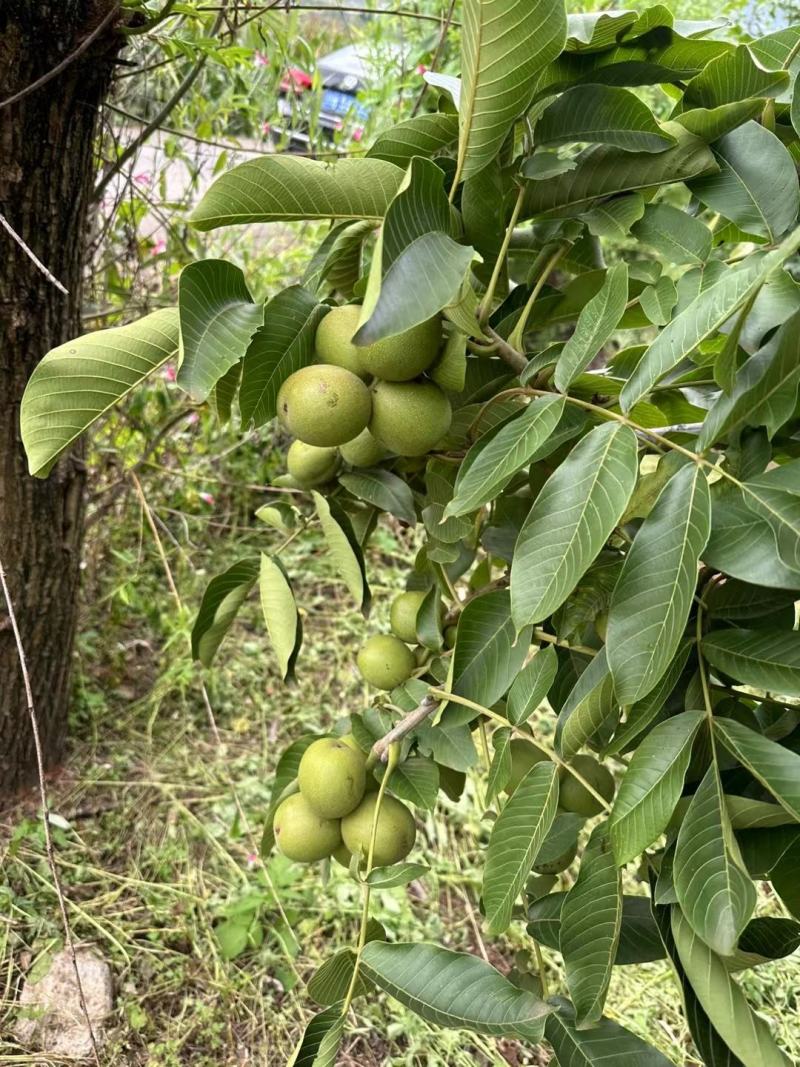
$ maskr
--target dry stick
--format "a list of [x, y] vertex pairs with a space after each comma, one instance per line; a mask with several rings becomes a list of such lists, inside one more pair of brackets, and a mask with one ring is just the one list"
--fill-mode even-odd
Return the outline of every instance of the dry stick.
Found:
[[22, 249], [35, 265], [54, 286], [65, 295], [69, 295], [67, 288], [55, 277], [30, 248], [22, 238], [10, 225], [4, 215], [0, 211], [0, 225]]
[[74, 971], [79, 1000], [89, 1035], [95, 1063], [100, 1067], [99, 1051], [86, 1002], [76, 955], [75, 945], [68, 919], [65, 900], [56, 864], [50, 826], [50, 812], [45, 784], [44, 762], [32, 690], [23, 643], [17, 621], [3, 563], [0, 557], [0, 580], [16, 645], [20, 669], [22, 673], [35, 752], [46, 853], [61, 916], [66, 942]]
[[372, 766], [377, 762], [387, 762], [389, 749], [392, 744], [402, 739], [433, 713], [439, 707], [439, 701], [435, 696], [426, 695], [418, 706], [397, 722], [388, 733], [374, 743], [368, 758], [368, 765]]
[[[156, 545], [167, 579], [170, 590], [180, 611], [183, 612], [183, 603], [179, 593], [151, 510], [136, 474], [131, 472], [130, 476], [134, 484], [142, 509]], [[255, 840], [237, 790], [233, 782], [228, 780], [227, 785], [233, 798], [243, 828], [248, 837], [252, 853], [260, 858], [262, 870], [273, 897], [282, 920], [290, 930], [291, 927], [268, 870]], [[215, 741], [221, 749], [222, 741], [204, 681], [201, 677], [200, 682], [201, 692]], [[287, 951], [287, 958], [291, 969], [297, 978], [301, 978], [292, 958]]]
[[[389, 9], [368, 7], [344, 6], [332, 4], [280, 3], [281, 8], [287, 11], [321, 11], [330, 13], [349, 12], [360, 14], [371, 14], [410, 18], [419, 20], [440, 22], [442, 16], [399, 9]], [[230, 9], [247, 11], [258, 15], [271, 9], [274, 5], [270, 4], [259, 7], [249, 5], [233, 4]], [[220, 5], [204, 5], [197, 8], [197, 12], [210, 11], [220, 11]], [[453, 26], [458, 27], [461, 23], [451, 22]]]
[[83, 54], [117, 15], [120, 10], [121, 5], [116, 3], [97, 26], [77, 48], [52, 69], [31, 84], [0, 103], [0, 110], [15, 103], [24, 98], [44, 85], [57, 76]]

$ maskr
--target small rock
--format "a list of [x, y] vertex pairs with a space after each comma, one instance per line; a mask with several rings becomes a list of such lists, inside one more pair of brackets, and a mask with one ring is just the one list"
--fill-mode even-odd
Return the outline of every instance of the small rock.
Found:
[[[20, 1011], [15, 1030], [16, 1039], [24, 1046], [74, 1060], [83, 1060], [92, 1056], [91, 1036], [80, 1002], [74, 967], [69, 953], [65, 950], [55, 953], [48, 973], [36, 982], [25, 982], [19, 999]], [[87, 1011], [96, 1042], [99, 1048], [106, 1039], [105, 1021], [113, 1009], [112, 973], [109, 965], [93, 949], [84, 946], [76, 948], [76, 958]]]

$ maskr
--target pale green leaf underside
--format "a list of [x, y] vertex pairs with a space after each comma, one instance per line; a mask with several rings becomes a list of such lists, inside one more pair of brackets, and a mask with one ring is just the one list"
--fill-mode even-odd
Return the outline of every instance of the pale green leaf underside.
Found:
[[583, 854], [577, 880], [566, 896], [561, 911], [560, 950], [564, 960], [567, 984], [576, 1013], [576, 1024], [581, 1028], [599, 1021], [603, 1010], [619, 939], [622, 916], [622, 898], [620, 874], [614, 860], [606, 824], [601, 824], [593, 832]]
[[649, 108], [631, 92], [622, 88], [600, 85], [584, 85], [570, 88], [548, 106], [535, 126], [535, 139], [537, 144], [561, 144], [571, 142], [590, 142], [612, 144], [627, 150], [654, 153], [661, 152], [675, 144], [675, 136], [661, 129]]
[[711, 664], [730, 675], [738, 682], [766, 691], [786, 696], [800, 697], [800, 634], [793, 631], [732, 629], [710, 633], [703, 639], [702, 646], [703, 653]]
[[281, 674], [284, 679], [291, 676], [299, 642], [299, 617], [292, 587], [280, 562], [262, 552], [260, 562], [259, 585], [261, 605], [270, 640], [279, 664]]
[[800, 755], [734, 720], [716, 719], [715, 728], [722, 742], [732, 755], [756, 777], [794, 819], [800, 822]]
[[542, 397], [533, 401], [520, 415], [509, 422], [488, 439], [480, 440], [473, 445], [459, 468], [453, 499], [447, 505], [444, 515], [463, 515], [475, 510], [500, 494], [518, 471], [528, 464], [543, 442], [549, 438], [560, 419], [565, 404], [562, 397]]
[[193, 658], [200, 660], [205, 666], [209, 666], [222, 640], [227, 632], [241, 605], [257, 580], [259, 573], [259, 562], [257, 558], [240, 560], [221, 574], [214, 577], [205, 590], [191, 636]]
[[609, 820], [610, 835], [617, 864], [622, 865], [634, 859], [657, 840], [667, 827], [681, 794], [695, 736], [704, 716], [702, 711], [687, 711], [658, 725], [643, 739], [634, 753], [617, 793]]
[[514, 904], [521, 891], [534, 860], [552, 824], [558, 805], [558, 778], [555, 765], [550, 762], [539, 762], [525, 775], [503, 808], [493, 827], [487, 850], [484, 871], [482, 898], [491, 933], [497, 934], [507, 929], [510, 923]]
[[656, 685], [671, 663], [684, 632], [697, 583], [698, 563], [710, 533], [711, 505], [708, 484], [703, 467], [690, 463], [674, 474], [660, 494], [653, 509], [635, 536], [612, 596], [608, 622], [607, 653], [617, 698], [622, 705], [630, 705], [644, 698]]
[[318, 492], [312, 490], [312, 495], [325, 539], [335, 567], [355, 601], [358, 608], [364, 612], [368, 610], [370, 595], [367, 583], [362, 554], [356, 543], [348, 518], [334, 505]]
[[479, 172], [495, 157], [511, 126], [530, 102], [540, 71], [558, 56], [566, 40], [566, 16], [563, 0], [465, 0], [463, 5], [462, 46], [462, 83], [460, 96], [458, 169], [461, 178], [465, 179]]
[[241, 270], [227, 261], [210, 259], [188, 264], [180, 274], [178, 292], [178, 303], [180, 322], [181, 362], [177, 378], [179, 384], [197, 401], [205, 400], [217, 383], [243, 358], [251, 338], [263, 321], [264, 307], [253, 302]]
[[445, 1027], [467, 1029], [492, 1036], [510, 1035], [537, 1041], [542, 1034], [544, 1019], [553, 1009], [531, 993], [517, 988], [492, 967], [477, 957], [448, 950], [429, 943], [390, 943], [374, 941], [366, 945], [362, 954], [362, 965], [365, 975], [382, 989], [429, 1022]]
[[555, 1051], [560, 1067], [649, 1067], [674, 1067], [673, 1061], [632, 1033], [610, 1019], [604, 1018], [591, 1028], [583, 1030], [577, 1029], [573, 1008], [565, 1002], [559, 1002], [558, 1011], [548, 1016], [545, 1026], [546, 1038]]
[[576, 377], [583, 372], [598, 355], [622, 319], [628, 298], [628, 271], [626, 263], [617, 263], [609, 269], [598, 293], [587, 302], [581, 310], [574, 330], [557, 360], [554, 377], [554, 384], [558, 390], [565, 392]]
[[118, 403], [151, 374], [169, 360], [177, 356], [179, 333], [177, 308], [158, 310], [131, 324], [85, 335], [51, 350], [36, 367], [28, 382], [21, 402], [20, 421], [22, 438], [31, 475], [46, 477], [61, 454], [94, 422]]
[[752, 1010], [740, 988], [730, 976], [723, 962], [693, 931], [690, 924], [677, 908], [672, 908], [672, 930], [678, 955], [696, 996], [711, 1023], [730, 1050], [745, 1067], [793, 1067], [792, 1061], [777, 1047], [766, 1022]]
[[691, 927], [711, 949], [721, 955], [730, 955], [736, 947], [737, 940], [750, 918], [756, 902], [756, 892], [752, 880], [739, 867], [728, 849], [731, 836], [727, 813], [723, 806], [722, 791], [715, 762], [709, 769], [692, 798], [678, 835], [674, 860], [674, 883], [679, 904]]
[[386, 161], [378, 159], [344, 159], [329, 164], [292, 155], [268, 155], [240, 164], [221, 176], [204, 195], [190, 217], [190, 222], [199, 230], [209, 230], [222, 226], [256, 222], [285, 221], [311, 219], [366, 219], [377, 222], [382, 219], [403, 178], [403, 170]]
[[615, 423], [607, 423], [592, 430], [576, 445], [541, 490], [520, 531], [511, 570], [512, 613], [517, 629], [546, 618], [563, 603], [605, 543], [628, 503], [637, 475], [637, 445], [635, 436], [629, 428]]

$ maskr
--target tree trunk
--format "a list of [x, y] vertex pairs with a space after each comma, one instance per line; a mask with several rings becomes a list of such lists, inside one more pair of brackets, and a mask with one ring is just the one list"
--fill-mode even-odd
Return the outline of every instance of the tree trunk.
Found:
[[[19, 431], [19, 408], [24, 387], [35, 365], [49, 349], [81, 333], [81, 289], [93, 179], [93, 149], [98, 112], [109, 86], [113, 57], [123, 41], [112, 20], [81, 55], [48, 82], [7, 107], [1, 103], [49, 72], [79, 47], [115, 6], [114, 0], [4, 0], [0, 5], [0, 210], [10, 226], [69, 292], [65, 295], [54, 286], [5, 230], [0, 227], [0, 547], [28, 661], [46, 767], [56, 766], [63, 752], [70, 695], [70, 667], [76, 622], [84, 511], [84, 466], [77, 452], [64, 458], [46, 481], [29, 477]], [[20, 668], [5, 604], [0, 596], [0, 795], [7, 796], [35, 779], [36, 763]]]

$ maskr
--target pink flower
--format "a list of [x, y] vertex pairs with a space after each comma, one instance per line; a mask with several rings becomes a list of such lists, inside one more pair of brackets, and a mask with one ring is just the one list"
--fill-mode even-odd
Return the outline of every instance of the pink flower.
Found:
[[146, 172], [141, 172], [138, 174], [134, 175], [134, 181], [142, 185], [148, 185], [152, 184], [152, 175]]
[[199, 414], [196, 412], [191, 412], [187, 417], [187, 425], [196, 425], [199, 421]]
[[151, 248], [151, 255], [155, 256], [164, 253], [167, 247], [167, 242], [163, 237], [154, 242]]
[[269, 135], [271, 128], [271, 124], [268, 122], [264, 122], [262, 126], [262, 131], [264, 135]]
[[177, 368], [173, 365], [169, 365], [164, 369], [163, 374], [164, 380], [168, 382], [175, 382], [177, 378]]
[[205, 492], [200, 492], [199, 495], [200, 499], [209, 506], [213, 506], [215, 502], [215, 498], [212, 494]]
[[364, 132], [363, 128], [358, 127], [353, 130], [352, 136], [352, 140], [356, 142], [360, 142], [363, 138]]
[[254, 54], [253, 62], [255, 66], [264, 67], [269, 65], [269, 61], [267, 56], [263, 53], [257, 50]]
[[258, 857], [257, 853], [251, 852], [246, 856], [246, 862], [248, 869], [252, 868], [256, 865], [258, 861]]
[[416, 73], [419, 75], [424, 75], [428, 71], [428, 67], [424, 64], [419, 64], [416, 68]]

